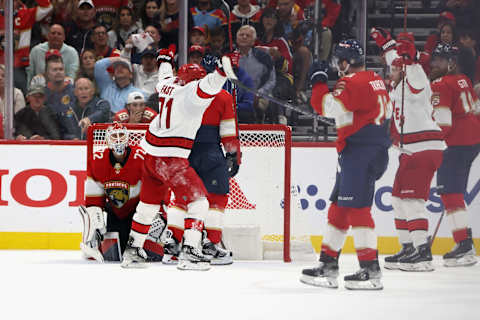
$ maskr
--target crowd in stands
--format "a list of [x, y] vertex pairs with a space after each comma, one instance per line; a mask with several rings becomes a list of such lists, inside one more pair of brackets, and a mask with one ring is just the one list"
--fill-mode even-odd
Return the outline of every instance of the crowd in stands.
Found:
[[[19, 139], [85, 139], [86, 128], [92, 123], [117, 121], [128, 122], [148, 122], [159, 109], [154, 89], [158, 78], [156, 56], [159, 49], [178, 44], [179, 16], [180, 0], [22, 0], [14, 0], [15, 23], [14, 28], [15, 47], [14, 78], [14, 138]], [[273, 123], [292, 124], [292, 120], [282, 107], [253, 94], [252, 90], [286, 101], [302, 104], [308, 103], [307, 93], [308, 85], [307, 74], [313, 59], [328, 60], [333, 43], [339, 36], [335, 27], [344, 22], [338, 20], [348, 0], [322, 0], [322, 24], [313, 22], [313, 0], [189, 0], [188, 31], [189, 39], [188, 62], [201, 64], [209, 73], [214, 70], [218, 59], [225, 54], [233, 52], [232, 59], [238, 59], [238, 78], [248, 90], [227, 82], [225, 89], [235, 95], [239, 123]], [[464, 47], [471, 65], [466, 70], [474, 83], [480, 82], [480, 44], [478, 40], [478, 29], [472, 29], [478, 19], [472, 12], [473, 0], [446, 0], [441, 2], [438, 9], [441, 13], [437, 34], [431, 35], [425, 46], [425, 55], [439, 42], [452, 42]], [[0, 1], [0, 138], [3, 138], [4, 100], [4, 0]], [[314, 49], [313, 28], [319, 30], [319, 46]]]

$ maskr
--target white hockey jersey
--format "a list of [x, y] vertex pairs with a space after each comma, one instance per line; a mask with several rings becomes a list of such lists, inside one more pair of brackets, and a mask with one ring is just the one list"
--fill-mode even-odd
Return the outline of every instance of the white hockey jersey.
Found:
[[145, 138], [141, 141], [140, 146], [149, 154], [159, 157], [171, 157], [188, 158], [195, 138], [196, 133], [201, 124], [203, 114], [210, 104], [216, 94], [221, 90], [226, 78], [216, 71], [197, 81], [193, 81], [183, 86], [177, 82], [177, 78], [173, 74], [172, 66], [168, 63], [161, 63], [159, 70], [159, 81], [156, 88], [159, 100], [159, 113], [151, 122]]
[[[443, 138], [443, 134], [439, 126], [433, 118], [433, 108], [431, 104], [431, 99], [432, 91], [430, 86], [430, 82], [421, 65], [416, 63], [406, 66], [406, 79], [404, 87], [404, 115], [403, 138], [403, 148], [412, 153], [428, 150], [443, 150], [447, 147]], [[393, 132], [394, 144], [399, 144], [399, 137], [401, 130], [402, 86], [401, 82], [397, 85], [392, 86], [390, 93], [391, 100], [393, 103]], [[393, 61], [399, 57], [395, 50], [390, 50], [385, 55], [387, 64], [391, 67]]]

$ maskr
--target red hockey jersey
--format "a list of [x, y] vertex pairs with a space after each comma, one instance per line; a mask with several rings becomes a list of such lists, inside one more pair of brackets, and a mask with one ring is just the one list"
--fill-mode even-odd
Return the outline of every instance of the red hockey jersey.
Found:
[[432, 104], [434, 108], [434, 117], [444, 132], [445, 136], [445, 140], [448, 146], [463, 145], [472, 145], [480, 143], [480, 122], [474, 113], [480, 111], [479, 101], [473, 89], [470, 79], [461, 73], [454, 75], [447, 75], [432, 82]]
[[381, 125], [386, 117], [387, 114], [391, 114], [392, 108], [388, 93], [383, 79], [377, 74], [371, 71], [363, 71], [350, 74], [338, 80], [333, 92], [330, 94], [326, 83], [318, 83], [313, 87], [312, 94], [311, 103], [313, 107], [320, 115], [335, 118], [337, 130], [337, 150], [340, 152], [346, 146], [346, 139], [354, 134], [364, 127], [370, 124]]
[[123, 6], [126, 6], [130, 8], [134, 8], [130, 0], [92, 0], [95, 6], [96, 12], [96, 18], [97, 22], [101, 24], [106, 26], [107, 30], [110, 30], [113, 25], [114, 20], [118, 9]]
[[125, 161], [123, 164], [116, 162], [109, 148], [93, 154], [93, 159], [88, 159], [89, 163], [87, 170], [87, 179], [85, 188], [86, 200], [86, 206], [97, 206], [104, 208], [107, 204], [121, 220], [134, 213], [139, 200], [143, 162], [145, 153], [140, 147], [130, 147]]
[[[114, 117], [113, 121], [116, 122], [124, 123], [128, 123], [130, 118], [129, 111], [126, 109], [122, 109], [115, 114]], [[147, 107], [144, 111], [140, 123], [150, 123], [154, 118], [157, 114], [153, 109]]]
[[240, 146], [238, 138], [238, 126], [233, 98], [227, 91], [221, 90], [215, 97], [205, 112], [202, 119], [202, 123], [196, 135], [195, 142], [215, 143], [221, 141], [226, 152], [240, 152]]
[[[32, 28], [35, 23], [45, 18], [53, 8], [49, 0], [36, 0], [38, 6], [31, 8], [22, 5], [15, 14], [14, 12], [14, 41], [15, 45], [14, 50], [14, 67], [24, 67], [29, 65], [29, 57], [31, 37]], [[2, 10], [0, 17], [0, 34], [3, 38], [5, 27], [5, 18]], [[5, 64], [3, 40], [2, 39], [0, 46], [0, 64]]]

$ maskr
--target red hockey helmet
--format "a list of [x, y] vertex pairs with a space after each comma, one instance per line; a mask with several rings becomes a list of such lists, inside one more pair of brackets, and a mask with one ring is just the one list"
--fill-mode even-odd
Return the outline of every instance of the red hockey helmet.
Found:
[[201, 79], [206, 76], [206, 72], [204, 68], [197, 64], [184, 64], [184, 65], [180, 67], [177, 73], [177, 74], [178, 79], [183, 83], [181, 84], [186, 84], [192, 81]]

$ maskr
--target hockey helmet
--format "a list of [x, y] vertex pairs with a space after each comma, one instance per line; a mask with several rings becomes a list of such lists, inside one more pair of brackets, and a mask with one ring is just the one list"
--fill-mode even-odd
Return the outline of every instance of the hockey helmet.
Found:
[[117, 155], [123, 155], [128, 144], [128, 131], [125, 126], [118, 122], [114, 122], [113, 125], [108, 127], [106, 131], [106, 141], [109, 148]]
[[348, 40], [343, 40], [339, 42], [335, 48], [333, 56], [338, 62], [347, 61], [351, 65], [363, 65], [364, 61], [364, 51], [362, 47], [358, 41], [354, 39], [346, 39]]
[[184, 85], [192, 81], [198, 80], [201, 79], [206, 76], [206, 72], [204, 68], [197, 64], [183, 64], [179, 69], [177, 73], [177, 77], [183, 86]]
[[449, 44], [448, 44], [441, 43], [437, 45], [432, 54], [432, 58], [435, 59], [433, 58], [439, 57], [444, 58], [450, 61], [456, 61], [459, 54], [459, 49], [457, 46], [453, 46]]

